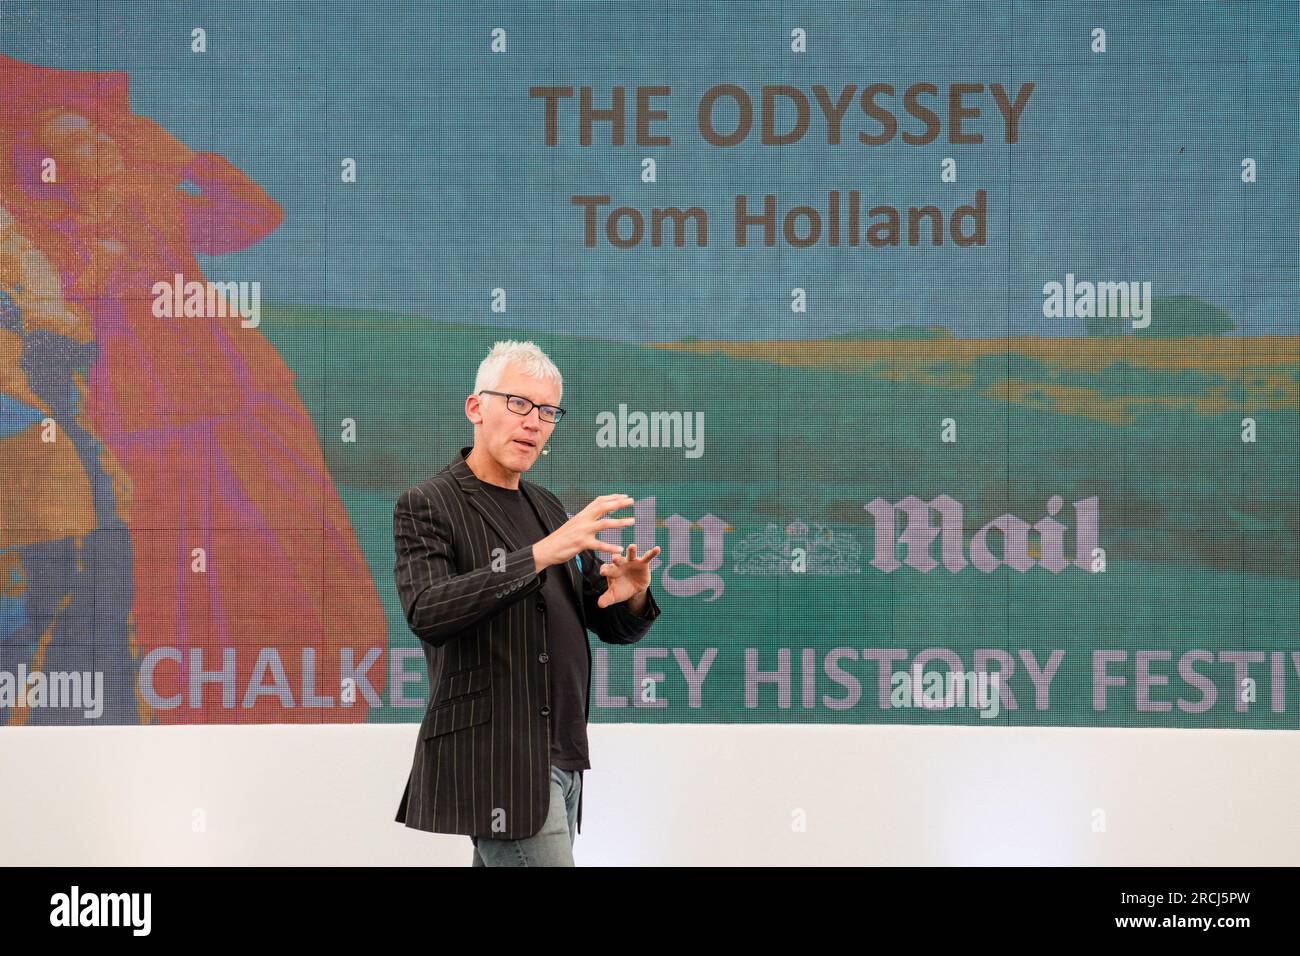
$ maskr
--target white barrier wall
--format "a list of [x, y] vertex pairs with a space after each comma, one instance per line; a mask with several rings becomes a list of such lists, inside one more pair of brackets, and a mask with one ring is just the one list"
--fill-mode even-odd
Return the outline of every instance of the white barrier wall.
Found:
[[[956, 728], [799, 725], [597, 725], [589, 728], [594, 768], [585, 774], [584, 826], [574, 849], [578, 865], [949, 865], [953, 864], [1300, 865], [1300, 733], [1278, 731]], [[469, 865], [472, 850], [467, 837], [422, 833], [393, 822], [415, 743], [416, 724], [398, 725], [297, 725], [0, 729], [0, 863], [7, 865]]]

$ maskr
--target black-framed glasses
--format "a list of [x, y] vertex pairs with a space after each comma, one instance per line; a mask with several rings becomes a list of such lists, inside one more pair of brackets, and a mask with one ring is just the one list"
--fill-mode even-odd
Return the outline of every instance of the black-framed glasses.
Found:
[[546, 405], [538, 405], [525, 397], [491, 390], [481, 390], [479, 394], [487, 393], [504, 396], [507, 400], [506, 405], [509, 410], [521, 416], [527, 416], [534, 407], [538, 407], [540, 419], [552, 423], [556, 423], [560, 421], [565, 413], [564, 409], [558, 406]]

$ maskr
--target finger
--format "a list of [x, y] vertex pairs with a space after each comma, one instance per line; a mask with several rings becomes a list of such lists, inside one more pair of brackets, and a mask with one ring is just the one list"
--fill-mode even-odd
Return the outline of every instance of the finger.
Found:
[[627, 506], [632, 503], [632, 499], [625, 495], [605, 495], [594, 499], [583, 509], [581, 513], [599, 518], [609, 512]]
[[601, 551], [622, 554], [622, 546], [610, 544], [599, 538], [593, 537], [586, 544], [586, 550]]
[[658, 555], [662, 550], [660, 546], [654, 546], [651, 550], [645, 553], [639, 560], [643, 562], [648, 562]]

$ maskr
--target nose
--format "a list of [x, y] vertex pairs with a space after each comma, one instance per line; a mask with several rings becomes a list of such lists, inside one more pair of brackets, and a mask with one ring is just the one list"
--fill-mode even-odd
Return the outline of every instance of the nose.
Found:
[[550, 423], [545, 422], [541, 417], [540, 408], [535, 406], [523, 417], [525, 426], [535, 427], [537, 430], [541, 430], [543, 426]]

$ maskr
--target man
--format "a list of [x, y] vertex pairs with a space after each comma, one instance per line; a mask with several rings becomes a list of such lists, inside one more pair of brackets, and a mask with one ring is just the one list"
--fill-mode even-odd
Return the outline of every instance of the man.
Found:
[[[432, 697], [419, 731], [413, 764], [395, 820], [420, 830], [471, 835], [474, 866], [572, 866], [575, 822], [580, 831], [582, 771], [590, 768], [587, 746], [591, 656], [586, 631], [590, 628], [607, 644], [632, 644], [643, 638], [660, 612], [649, 589], [650, 563], [661, 549], [654, 546], [643, 556], [596, 538], [598, 531], [631, 526], [635, 519], [606, 517], [633, 504], [626, 494], [601, 495], [570, 519], [554, 494], [519, 476], [533, 466], [561, 417], [562, 376], [548, 357], [531, 342], [497, 342], [480, 366], [464, 412], [474, 427], [474, 442], [437, 475], [403, 493], [394, 508], [395, 580], [408, 625], [423, 643]], [[599, 564], [594, 552], [611, 552], [612, 560]]]

